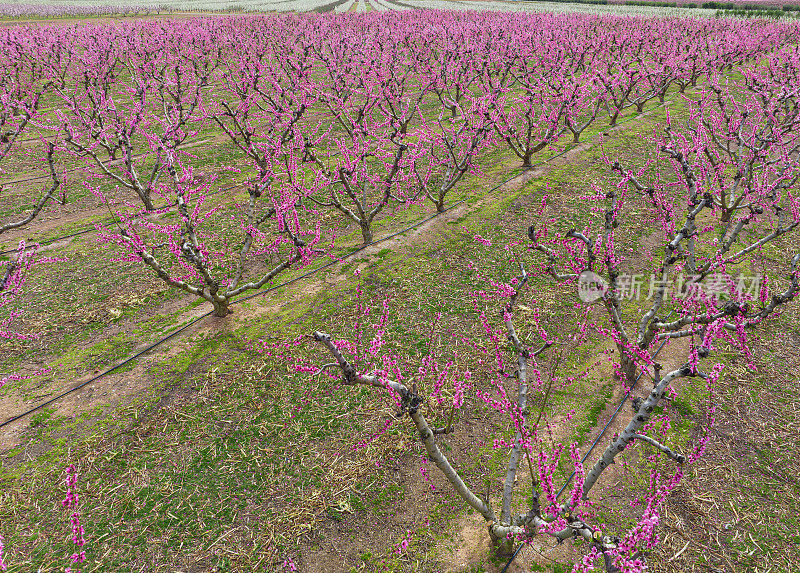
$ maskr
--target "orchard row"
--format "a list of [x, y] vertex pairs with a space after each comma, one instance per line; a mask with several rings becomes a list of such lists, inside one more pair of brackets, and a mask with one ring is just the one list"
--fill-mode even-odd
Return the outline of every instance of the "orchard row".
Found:
[[[7, 165], [50, 164], [52, 182], [42, 196], [11, 192], [15, 210], [36, 203], [24, 219], [7, 221], [2, 232], [28, 224], [47, 201], [61, 194], [55, 162], [60, 158], [87, 174], [87, 186], [115, 211], [121, 222], [103, 233], [127, 255], [143, 261], [171, 285], [207, 299], [223, 317], [233, 296], [264, 285], [290, 266], [304, 265], [328, 249], [323, 210], [333, 210], [359, 228], [364, 245], [373, 240], [373, 223], [391, 204], [430, 201], [440, 213], [447, 206], [447, 197], [489, 147], [507, 146], [526, 168], [540, 152], [579, 136], [597, 124], [614, 125], [627, 108], [642, 111], [650, 101], [663, 102], [670, 90], [685, 91], [703, 81], [727, 91], [727, 72], [743, 64], [752, 69], [754, 96], [792, 84], [794, 68], [783, 63], [796, 57], [797, 25], [735, 21], [656, 20], [603, 17], [439, 12], [414, 12], [347, 18], [324, 16], [249, 17], [133, 22], [113, 25], [17, 27], [2, 30], [1, 156]], [[214, 221], [217, 209], [203, 206], [216, 175], [189, 166], [182, 146], [213, 129], [220, 130], [246, 163], [249, 197], [225, 223]], [[173, 224], [158, 224], [137, 214], [176, 206], [181, 218]], [[253, 258], [268, 255], [276, 264], [267, 272], [248, 280], [247, 271]], [[168, 251], [156, 256], [152, 246], [165, 244]], [[758, 108], [758, 119], [772, 110]]]

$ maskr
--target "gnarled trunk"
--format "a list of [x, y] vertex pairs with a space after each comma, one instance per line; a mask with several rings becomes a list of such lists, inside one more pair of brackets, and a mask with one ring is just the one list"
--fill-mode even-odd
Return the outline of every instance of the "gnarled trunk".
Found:
[[223, 318], [233, 313], [233, 311], [230, 307], [230, 301], [227, 299], [222, 299], [218, 300], [212, 300], [211, 302], [213, 306], [213, 315], [217, 317]]
[[369, 222], [361, 221], [360, 224], [363, 242], [362, 246], [367, 246], [373, 242], [374, 238]]

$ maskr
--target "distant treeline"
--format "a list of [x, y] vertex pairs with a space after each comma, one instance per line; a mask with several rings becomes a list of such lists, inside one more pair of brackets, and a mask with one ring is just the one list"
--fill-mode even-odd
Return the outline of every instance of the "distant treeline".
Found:
[[[731, 2], [721, 2], [711, 1], [702, 3], [700, 7], [704, 8], [724, 10], [747, 11], [781, 12], [795, 12], [800, 11], [800, 5], [783, 5], [782, 8], [778, 6], [771, 6], [756, 4], [738, 4]], [[630, 4], [631, 2], [625, 2]]]
[[800, 12], [800, 5], [783, 5], [782, 7], [775, 5], [753, 4], [738, 4], [734, 2], [724, 2], [710, 1], [699, 4], [695, 3], [684, 3], [656, 1], [652, 2], [645, 0], [625, 0], [624, 5], [665, 7], [688, 8], [695, 8], [712, 9], [737, 12], [756, 12], [775, 13], [779, 14], [783, 12]]
[[800, 6], [784, 6], [782, 10], [778, 8], [770, 8], [749, 9], [738, 7], [721, 9], [717, 10], [716, 17], [726, 16], [747, 17], [758, 17], [778, 18], [785, 17], [800, 18]]
[[584, 4], [619, 4], [635, 6], [686, 8], [693, 8], [714, 9], [718, 10], [718, 14], [731, 15], [745, 15], [749, 12], [761, 12], [753, 16], [779, 16], [786, 12], [800, 12], [800, 4], [775, 5], [753, 4], [740, 4], [733, 2], [727, 2], [709, 1], [700, 3], [638, 0], [625, 0], [621, 1], [613, 0], [535, 0], [537, 1], [562, 2]]

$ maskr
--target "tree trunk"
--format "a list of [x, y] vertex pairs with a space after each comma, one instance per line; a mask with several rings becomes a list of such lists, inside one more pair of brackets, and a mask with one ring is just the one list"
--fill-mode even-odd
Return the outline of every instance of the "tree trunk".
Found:
[[522, 165], [523, 168], [529, 169], [532, 167], [531, 158], [533, 154], [531, 151], [526, 151], [522, 159], [523, 162]]
[[373, 234], [371, 230], [369, 222], [362, 222], [360, 223], [363, 242], [362, 246], [366, 246], [373, 242]]
[[212, 300], [213, 312], [214, 316], [222, 318], [234, 313], [230, 308], [230, 301], [226, 300]]
[[510, 558], [513, 554], [513, 549], [514, 539], [492, 539], [492, 544], [494, 548], [495, 554], [498, 558], [505, 559]]
[[138, 194], [143, 203], [145, 207], [146, 211], [154, 211], [155, 207], [152, 202], [149, 192], [139, 192]]
[[620, 357], [620, 366], [626, 381], [628, 387], [632, 388], [636, 382], [637, 370], [636, 363], [628, 356], [626, 348], [617, 344]]

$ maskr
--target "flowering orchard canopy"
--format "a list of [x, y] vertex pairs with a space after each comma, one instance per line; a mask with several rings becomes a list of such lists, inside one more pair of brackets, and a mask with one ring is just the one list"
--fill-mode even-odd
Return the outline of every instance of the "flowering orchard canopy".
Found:
[[[683, 476], [683, 465], [703, 453], [707, 434], [674, 445], [670, 421], [656, 410], [678, 380], [700, 379], [712, 389], [720, 368], [709, 361], [724, 343], [749, 353], [748, 335], [797, 296], [799, 254], [781, 260], [782, 276], [759, 274], [765, 248], [800, 226], [797, 191], [800, 60], [798, 24], [757, 20], [646, 19], [588, 15], [409, 11], [340, 17], [335, 14], [144, 20], [71, 26], [11, 26], [0, 29], [0, 162], [27, 158], [32, 148], [21, 144], [32, 125], [47, 184], [19, 207], [25, 214], [0, 225], [0, 234], [32, 227], [49, 203], [60, 198], [55, 156], [73, 163], [77, 178], [112, 216], [97, 226], [98, 237], [123, 260], [139, 262], [167, 285], [210, 303], [216, 317], [226, 317], [243, 294], [263, 288], [281, 275], [336, 255], [336, 248], [372, 244], [376, 227], [407, 206], [428, 202], [440, 213], [451, 204], [452, 191], [480, 172], [487, 151], [502, 149], [523, 169], [532, 168], [537, 154], [580, 141], [591, 128], [617, 126], [621, 118], [679, 91], [688, 112], [685, 121], [670, 121], [656, 143], [660, 172], [639, 171], [609, 157], [607, 168], [620, 181], [602, 188], [586, 183], [591, 222], [567, 230], [546, 196], [532, 218], [526, 246], [514, 244], [518, 277], [486, 280], [491, 287], [472, 296], [480, 342], [461, 330], [441, 356], [431, 355], [415, 366], [388, 344], [384, 320], [377, 321], [374, 334], [349, 341], [315, 330], [312, 339], [333, 361], [323, 366], [282, 351], [301, 372], [327, 373], [334, 380], [386, 390], [416, 427], [428, 455], [462, 499], [485, 519], [490, 536], [502, 552], [539, 535], [587, 542], [575, 570], [589, 570], [601, 560], [609, 570], [642, 571], [645, 551], [658, 542], [659, 507]], [[640, 391], [634, 416], [593, 462], [574, 444], [547, 442], [529, 396], [546, 403], [554, 385], [570, 384], [577, 377], [558, 372], [558, 354], [600, 338], [627, 396]], [[500, 506], [465, 480], [437, 442], [452, 427], [429, 424], [431, 404], [454, 413], [473, 404], [469, 395], [507, 418], [514, 437], [498, 436], [493, 445], [509, 457]], [[634, 521], [610, 526], [595, 513], [596, 487], [618, 453], [642, 443], [668, 464], [645, 479]], [[570, 332], [552, 332], [528, 287], [535, 278], [576, 289]], [[0, 299], [2, 336], [10, 333], [16, 299], [36, 253], [25, 242], [0, 269]], [[660, 248], [644, 255], [622, 251], [620, 229], [649, 224]], [[525, 513], [513, 501], [518, 465], [525, 461], [534, 482]], [[563, 453], [575, 473], [568, 499], [559, 499], [555, 477]], [[83, 534], [69, 493], [76, 561], [82, 561]], [[438, 378], [428, 396], [414, 384], [406, 369]], [[219, 144], [229, 153], [215, 163], [203, 154]], [[222, 172], [238, 175], [234, 187], [217, 188]], [[368, 309], [359, 307], [358, 330], [370, 329]], [[532, 296], [524, 322], [517, 311], [521, 296]], [[655, 360], [661, 347], [671, 356], [668, 369]], [[578, 300], [580, 291], [597, 302], [589, 306]], [[713, 400], [703, 424], [713, 422]]]

